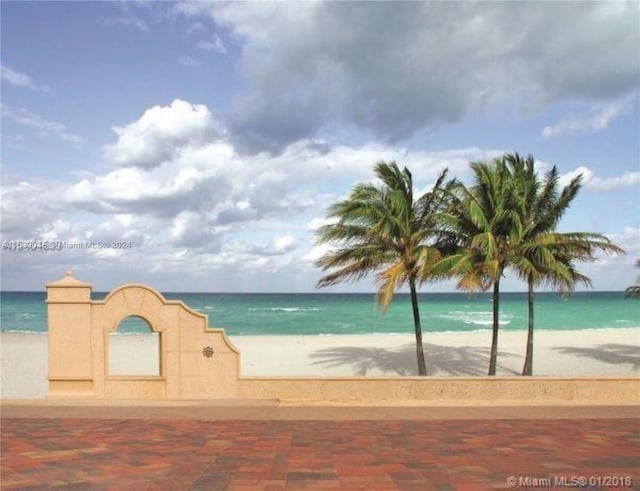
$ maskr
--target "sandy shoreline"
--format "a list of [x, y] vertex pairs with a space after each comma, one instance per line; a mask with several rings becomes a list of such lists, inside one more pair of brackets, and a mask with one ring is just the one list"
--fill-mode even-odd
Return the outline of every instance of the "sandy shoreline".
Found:
[[[242, 376], [382, 376], [415, 375], [415, 341], [412, 335], [335, 335], [331, 336], [230, 336], [232, 343], [240, 350]], [[544, 376], [640, 375], [640, 327], [633, 328], [574, 331], [540, 331], [535, 334], [534, 374]], [[4, 333], [0, 334], [0, 396], [5, 399], [45, 397], [47, 389], [47, 334]], [[440, 376], [480, 376], [486, 374], [490, 341], [490, 331], [466, 333], [425, 333], [425, 348], [429, 375]], [[134, 361], [140, 364], [141, 371], [153, 365], [154, 342], [150, 338], [128, 335], [116, 337], [120, 349], [112, 361], [114, 369], [129, 369]], [[520, 373], [524, 357], [526, 331], [506, 331], [500, 332], [498, 367], [498, 375], [516, 375]]]

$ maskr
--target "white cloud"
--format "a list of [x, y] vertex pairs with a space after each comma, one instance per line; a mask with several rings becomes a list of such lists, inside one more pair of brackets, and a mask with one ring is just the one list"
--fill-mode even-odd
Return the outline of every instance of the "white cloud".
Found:
[[594, 262], [579, 265], [579, 270], [593, 280], [598, 289], [603, 290], [619, 290], [635, 283], [639, 272], [635, 267], [636, 261], [640, 260], [640, 226], [626, 226], [622, 232], [614, 234], [607, 234], [608, 238], [615, 244], [623, 249], [627, 254], [599, 254]]
[[[406, 149], [374, 144], [351, 147], [345, 145], [332, 148], [323, 142], [304, 140], [288, 145], [280, 155], [264, 153], [247, 156], [239, 154], [221, 131], [217, 141], [199, 137], [216, 124], [207, 108], [180, 101], [169, 106], [151, 108], [138, 119], [124, 126], [105, 154], [109, 162], [117, 161], [118, 168], [93, 175], [85, 173], [69, 183], [32, 183], [15, 179], [3, 179], [2, 222], [3, 234], [9, 238], [24, 239], [132, 241], [132, 250], [107, 250], [66, 251], [29, 264], [21, 259], [11, 258], [11, 267], [50, 269], [46, 264], [58, 264], [100, 274], [101, 268], [108, 268], [128, 282], [139, 275], [188, 274], [195, 278], [204, 277], [205, 273], [240, 275], [250, 274], [254, 279], [267, 272], [282, 274], [294, 264], [294, 269], [312, 277], [308, 284], [315, 284], [317, 273], [310, 263], [322, 248], [309, 250], [313, 245], [312, 228], [324, 222], [319, 217], [330, 203], [350, 188], [354, 181], [371, 179], [373, 164], [380, 159], [395, 160], [412, 168], [417, 184], [431, 181], [445, 165], [457, 176], [466, 172], [468, 159], [482, 158], [495, 152], [474, 148], [437, 152], [411, 152]], [[290, 281], [306, 283], [303, 276]], [[252, 289], [239, 282], [235, 287]], [[90, 258], [100, 258], [101, 262], [92, 263]]]
[[335, 246], [327, 244], [319, 244], [313, 246], [307, 253], [303, 255], [302, 260], [308, 263], [314, 263], [323, 256], [329, 252], [335, 250]]
[[296, 241], [294, 237], [290, 235], [277, 235], [272, 238], [271, 244], [271, 250], [275, 253], [281, 254], [288, 252], [293, 248], [296, 243]]
[[626, 250], [629, 257], [634, 263], [640, 258], [640, 226], [630, 227], [632, 226], [626, 226], [621, 234], [610, 234], [609, 238], [621, 247]]
[[212, 134], [215, 125], [210, 111], [203, 105], [194, 105], [176, 98], [169, 106], [155, 106], [147, 110], [140, 119], [124, 127], [114, 127], [113, 129], [118, 136], [118, 142], [105, 146], [105, 155], [113, 164], [121, 166], [136, 166], [146, 168], [157, 167], [172, 156], [175, 148], [196, 141], [202, 141]]
[[222, 241], [223, 233], [224, 228], [216, 227], [211, 216], [205, 213], [197, 213], [193, 211], [182, 211], [173, 219], [171, 231], [172, 244], [177, 247], [183, 247], [196, 248], [203, 251], [214, 252], [219, 252]]
[[9, 67], [4, 65], [0, 65], [0, 79], [5, 82], [16, 87], [28, 88], [36, 91], [45, 92], [49, 92], [51, 89], [47, 85], [35, 83], [29, 75], [16, 71]]
[[20, 87], [28, 87], [32, 85], [32, 80], [28, 75], [21, 73], [15, 71], [10, 68], [0, 64], [0, 78], [5, 81], [12, 85]]
[[593, 179], [594, 174], [592, 170], [584, 166], [581, 166], [573, 170], [559, 176], [559, 183], [560, 187], [565, 187], [574, 179], [580, 175], [582, 176], [582, 181], [583, 185]]
[[584, 188], [595, 192], [607, 192], [622, 189], [636, 187], [640, 186], [640, 172], [627, 172], [620, 176], [604, 178], [595, 175], [594, 171], [589, 168], [584, 166], [580, 166], [574, 170], [561, 175], [559, 181], [560, 186], [564, 187], [573, 179], [579, 175], [582, 175], [582, 180]]
[[53, 134], [63, 140], [72, 144], [77, 148], [81, 147], [85, 144], [85, 140], [80, 136], [69, 131], [65, 125], [59, 122], [49, 120], [24, 108], [15, 109], [5, 104], [1, 104], [2, 116], [12, 121], [17, 124], [37, 130], [39, 135], [46, 136], [49, 134]]
[[281, 154], [274, 156], [264, 153], [243, 157], [223, 138], [213, 143], [202, 137], [213, 125], [211, 114], [205, 106], [195, 106], [183, 101], [175, 101], [170, 106], [150, 108], [137, 120], [118, 130], [118, 141], [106, 147], [105, 154], [110, 161], [118, 164], [119, 168], [94, 176], [87, 176], [69, 185], [63, 196], [64, 206], [100, 214], [124, 213], [143, 214], [174, 219], [174, 239], [184, 242], [185, 232], [178, 232], [191, 223], [191, 245], [197, 236], [192, 233], [200, 224], [195, 225], [193, 214], [208, 214], [207, 226], [216, 227], [253, 223], [277, 217], [293, 217], [313, 210], [324, 209], [335, 197], [328, 189], [349, 187], [353, 181], [372, 178], [372, 165], [380, 159], [394, 160], [413, 169], [417, 184], [429, 182], [447, 165], [457, 176], [466, 171], [468, 161], [486, 157], [497, 152], [473, 148], [436, 152], [409, 152], [405, 149], [370, 144], [357, 147], [340, 146], [333, 148], [310, 141], [301, 141], [287, 147]]
[[603, 192], [633, 187], [640, 188], [640, 172], [625, 172], [623, 175], [609, 178], [594, 177], [587, 182], [586, 187], [594, 191]]
[[595, 132], [607, 128], [612, 121], [623, 114], [627, 113], [631, 108], [634, 98], [628, 97], [621, 100], [609, 103], [591, 106], [590, 108], [580, 113], [569, 114], [556, 123], [545, 127], [542, 132], [543, 138], [550, 138], [559, 136], [566, 133], [576, 133]]
[[[74, 178], [69, 182], [32, 182], [28, 179], [2, 178], [2, 229], [4, 239], [99, 240], [131, 240], [131, 250], [69, 251], [39, 256], [31, 261], [13, 254], [4, 264], [27, 271], [50, 271], [52, 265], [63, 270], [72, 266], [100, 278], [108, 269], [110, 278], [151, 281], [186, 277], [200, 281], [197, 288], [254, 291], [258, 284], [262, 290], [277, 289], [279, 283], [273, 278], [288, 278], [286, 284], [311, 289], [321, 273], [312, 264], [330, 249], [326, 244], [314, 244], [313, 232], [328, 221], [323, 217], [329, 205], [349, 191], [354, 182], [373, 179], [373, 164], [380, 159], [393, 160], [412, 169], [416, 189], [426, 188], [445, 166], [450, 168], [451, 175], [462, 179], [469, 175], [468, 162], [500, 155], [502, 150], [471, 147], [436, 152], [418, 151], [382, 144], [328, 146], [326, 142], [304, 139], [286, 146], [280, 154], [241, 155], [205, 105], [198, 106], [181, 100], [170, 105], [154, 107], [123, 127], [104, 153], [107, 161], [119, 167]], [[584, 173], [587, 188], [615, 188], [638, 185], [638, 172], [611, 178], [599, 178], [587, 167], [580, 167], [570, 174]]]
[[161, 167], [148, 170], [132, 167], [119, 169], [91, 179], [84, 179], [70, 187], [65, 198], [68, 203], [78, 207], [87, 207], [98, 213], [115, 213], [144, 212], [162, 216], [171, 216], [181, 210], [205, 208], [209, 202], [202, 187], [215, 181], [215, 170], [201, 170], [191, 167], [173, 168], [168, 164]]
[[26, 240], [33, 239], [34, 231], [43, 224], [55, 222], [55, 206], [46, 198], [60, 196], [61, 189], [53, 183], [39, 182], [29, 182], [3, 173], [1, 183], [2, 188], [0, 204], [1, 227], [3, 238], [15, 240]]
[[315, 217], [309, 223], [307, 227], [310, 230], [314, 232], [318, 230], [323, 226], [337, 223], [338, 219], [337, 218]]
[[72, 224], [67, 221], [58, 218], [50, 222], [43, 225], [38, 231], [38, 236], [43, 240], [49, 241], [66, 240], [70, 240], [73, 238], [74, 228]]
[[417, 184], [430, 181], [446, 166], [459, 175], [466, 172], [468, 161], [487, 157], [501, 152], [474, 148], [436, 152], [410, 151], [377, 144], [368, 144], [357, 147], [339, 146], [332, 148], [321, 142], [303, 140], [289, 145], [278, 155], [263, 153], [248, 156], [239, 154], [225, 136], [223, 128], [216, 130], [219, 137], [213, 144], [207, 136], [214, 133], [215, 121], [206, 106], [198, 106], [179, 100], [168, 106], [156, 106], [148, 110], [137, 120], [117, 130], [119, 140], [105, 148], [105, 156], [120, 168], [98, 176], [86, 177], [72, 185], [67, 194], [69, 203], [77, 207], [88, 207], [98, 213], [146, 213], [169, 217], [187, 211], [210, 214], [211, 223], [220, 226], [236, 223], [250, 223], [276, 216], [294, 216], [309, 210], [325, 208], [334, 197], [327, 189], [348, 186], [355, 180], [372, 178], [372, 165], [379, 160], [394, 160], [413, 169]]

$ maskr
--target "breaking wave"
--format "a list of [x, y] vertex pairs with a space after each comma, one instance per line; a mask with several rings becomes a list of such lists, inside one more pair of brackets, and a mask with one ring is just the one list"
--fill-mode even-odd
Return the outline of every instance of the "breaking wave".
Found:
[[[493, 322], [493, 315], [491, 311], [450, 311], [449, 313], [437, 315], [437, 317], [448, 320], [467, 324], [483, 326], [491, 326]], [[513, 318], [513, 315], [501, 313], [499, 319], [499, 325], [506, 325], [510, 324]]]

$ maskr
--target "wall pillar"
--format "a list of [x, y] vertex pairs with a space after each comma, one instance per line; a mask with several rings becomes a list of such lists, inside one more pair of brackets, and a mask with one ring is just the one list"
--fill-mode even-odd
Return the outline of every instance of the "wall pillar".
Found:
[[92, 368], [91, 315], [92, 304], [91, 299], [91, 284], [76, 280], [70, 270], [61, 280], [47, 283], [48, 345], [48, 365], [49, 397], [74, 397], [89, 398], [95, 396]]

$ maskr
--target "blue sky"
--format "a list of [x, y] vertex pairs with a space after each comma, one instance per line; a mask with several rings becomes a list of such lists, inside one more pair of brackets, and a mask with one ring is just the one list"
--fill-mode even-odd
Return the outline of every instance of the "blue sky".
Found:
[[[582, 268], [598, 290], [621, 290], [636, 279], [635, 262], [640, 256], [640, 5], [636, 2], [447, 2], [441, 3], [353, 2], [2, 2], [2, 240], [123, 241], [132, 243], [128, 250], [2, 251], [2, 289], [38, 290], [70, 268], [101, 291], [129, 281], [148, 283], [164, 291], [312, 292], [321, 273], [312, 263], [326, 250], [314, 243], [314, 230], [322, 223], [328, 205], [346, 194], [354, 182], [370, 179], [375, 161], [393, 159], [413, 170], [417, 189], [425, 190], [444, 166], [463, 181], [469, 179], [468, 162], [512, 151], [534, 155], [542, 172], [556, 164], [566, 181], [581, 171], [586, 184], [559, 226], [562, 230], [603, 232], [629, 252], [623, 257], [604, 256]], [[372, 280], [338, 286], [332, 291], [372, 291]], [[422, 291], [452, 291], [453, 281], [424, 286]], [[523, 284], [510, 276], [504, 283], [506, 290], [523, 290]]]

